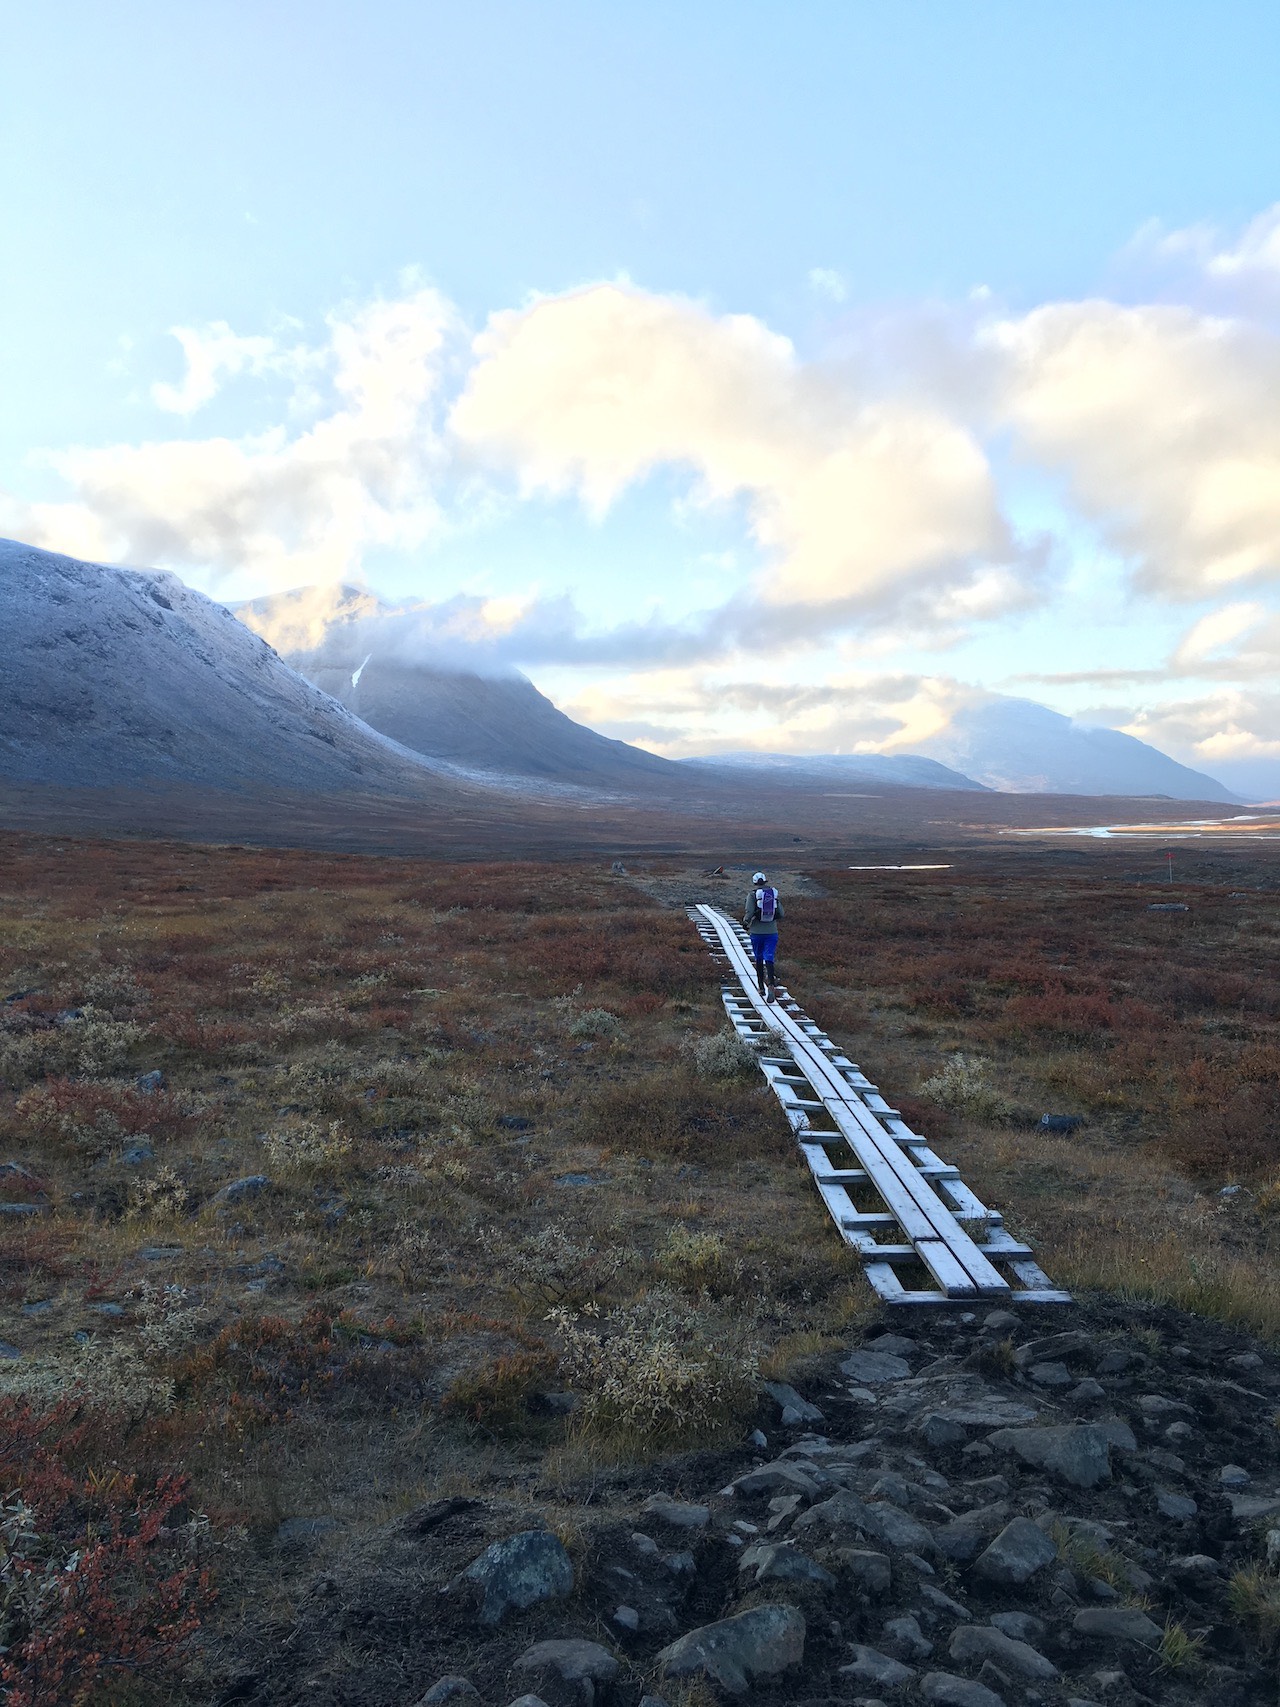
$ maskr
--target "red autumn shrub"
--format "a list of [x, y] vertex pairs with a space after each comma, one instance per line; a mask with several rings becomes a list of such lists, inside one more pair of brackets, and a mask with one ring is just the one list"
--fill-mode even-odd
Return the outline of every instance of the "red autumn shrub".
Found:
[[212, 1597], [206, 1573], [184, 1557], [181, 1537], [167, 1522], [185, 1502], [187, 1481], [167, 1474], [148, 1486], [116, 1470], [103, 1475], [71, 1471], [68, 1461], [84, 1443], [84, 1427], [72, 1427], [66, 1406], [41, 1414], [13, 1400], [0, 1401], [0, 1579], [3, 1623], [0, 1677], [8, 1707], [88, 1707], [112, 1676], [126, 1676], [158, 1691], [175, 1676], [184, 1649]]

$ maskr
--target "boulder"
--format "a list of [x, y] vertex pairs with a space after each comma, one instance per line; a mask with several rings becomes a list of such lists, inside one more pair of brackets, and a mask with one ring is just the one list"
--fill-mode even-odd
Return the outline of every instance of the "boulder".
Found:
[[921, 1692], [924, 1700], [933, 1707], [1005, 1707], [1004, 1699], [983, 1683], [941, 1672], [930, 1672], [921, 1681]]
[[937, 1528], [934, 1533], [935, 1547], [947, 1558], [957, 1563], [971, 1563], [985, 1546], [1008, 1522], [1011, 1510], [1009, 1503], [1002, 1500], [988, 1506], [976, 1508]]
[[1050, 1472], [1075, 1487], [1090, 1489], [1111, 1479], [1111, 1440], [1102, 1426], [1090, 1423], [1050, 1427], [1001, 1429], [989, 1437], [989, 1444], [995, 1448], [1014, 1452], [1024, 1463]]
[[841, 1372], [862, 1385], [871, 1386], [897, 1381], [910, 1376], [911, 1372], [910, 1366], [901, 1358], [890, 1353], [871, 1350], [861, 1350], [854, 1353], [840, 1365]]
[[748, 1549], [739, 1568], [755, 1569], [754, 1581], [757, 1585], [771, 1581], [809, 1583], [823, 1587], [835, 1588], [836, 1578], [801, 1551], [788, 1543], [765, 1543]]
[[645, 1515], [652, 1516], [673, 1527], [684, 1529], [702, 1529], [707, 1527], [710, 1519], [710, 1508], [704, 1505], [682, 1502], [661, 1494], [655, 1494], [646, 1501], [642, 1509]]
[[1190, 1497], [1170, 1490], [1158, 1490], [1156, 1500], [1157, 1511], [1162, 1516], [1173, 1521], [1185, 1522], [1189, 1520], [1198, 1513], [1198, 1503]]
[[510, 1610], [522, 1610], [543, 1601], [568, 1597], [575, 1583], [572, 1562], [558, 1537], [546, 1530], [529, 1530], [493, 1544], [471, 1564], [457, 1581], [477, 1585], [484, 1591], [479, 1621], [486, 1626], [496, 1626]]
[[480, 1701], [479, 1693], [473, 1684], [465, 1677], [450, 1675], [439, 1679], [419, 1700], [415, 1707], [443, 1707], [447, 1703], [454, 1702], [463, 1703]]
[[1162, 1635], [1160, 1627], [1144, 1613], [1134, 1608], [1114, 1607], [1084, 1609], [1075, 1615], [1073, 1627], [1077, 1634], [1102, 1640], [1134, 1643], [1149, 1647], [1159, 1646]]
[[272, 1183], [267, 1175], [251, 1175], [239, 1179], [228, 1184], [215, 1193], [213, 1200], [215, 1204], [230, 1205], [254, 1198], [270, 1187]]
[[1007, 1524], [974, 1562], [975, 1573], [991, 1582], [1020, 1586], [1057, 1558], [1057, 1550], [1054, 1544], [1030, 1518], [1018, 1517]]
[[856, 1683], [887, 1689], [896, 1689], [909, 1682], [915, 1674], [912, 1668], [898, 1660], [869, 1646], [853, 1644], [853, 1661], [839, 1668], [839, 1675]]
[[1059, 1674], [1055, 1665], [1026, 1642], [1009, 1636], [995, 1628], [968, 1625], [958, 1628], [952, 1635], [948, 1651], [952, 1660], [965, 1665], [979, 1666], [990, 1660], [1004, 1671], [1025, 1679], [1040, 1681], [1056, 1678]]
[[910, 1614], [888, 1619], [882, 1628], [882, 1639], [890, 1650], [905, 1660], [920, 1661], [926, 1658], [933, 1652], [934, 1644], [924, 1636], [917, 1619]]
[[817, 1482], [794, 1463], [780, 1461], [743, 1473], [731, 1485], [735, 1492], [750, 1496], [798, 1493], [811, 1498], [818, 1490]]
[[660, 1652], [656, 1659], [661, 1676], [671, 1680], [704, 1676], [730, 1694], [744, 1695], [754, 1679], [771, 1677], [802, 1663], [806, 1630], [805, 1617], [793, 1607], [779, 1604], [766, 1604], [749, 1609], [730, 1618], [692, 1630]]
[[791, 1386], [780, 1383], [765, 1383], [765, 1389], [775, 1401], [781, 1413], [780, 1421], [783, 1427], [792, 1427], [824, 1421], [824, 1413], [816, 1406], [808, 1402]]
[[588, 1640], [571, 1638], [546, 1640], [533, 1645], [516, 1660], [513, 1668], [515, 1672], [542, 1674], [566, 1687], [547, 1691], [589, 1706], [594, 1702], [597, 1688], [611, 1682], [620, 1669], [618, 1661], [600, 1644]]
[[989, 1621], [992, 1626], [1011, 1638], [1033, 1645], [1047, 1636], [1049, 1627], [1043, 1620], [1030, 1613], [1015, 1611], [1005, 1611], [992, 1614]]
[[1063, 1361], [1069, 1358], [1093, 1360], [1095, 1353], [1094, 1344], [1088, 1336], [1078, 1331], [1069, 1330], [1029, 1341], [1017, 1347], [1013, 1354], [1013, 1362], [1018, 1369], [1027, 1369], [1035, 1364], [1047, 1361]]

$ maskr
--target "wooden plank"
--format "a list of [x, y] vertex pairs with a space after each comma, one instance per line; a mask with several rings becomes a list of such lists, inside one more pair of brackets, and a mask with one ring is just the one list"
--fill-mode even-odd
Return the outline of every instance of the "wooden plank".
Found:
[[[742, 989], [726, 986], [721, 993], [731, 1021], [753, 1044], [772, 1034], [780, 1036], [790, 1053], [761, 1056], [761, 1065], [792, 1126], [820, 1194], [845, 1239], [866, 1258], [868, 1278], [882, 1298], [894, 1302], [941, 1302], [950, 1297], [1025, 1297], [1057, 1302], [1066, 1298], [1031, 1260], [1031, 1250], [1004, 1231], [999, 1214], [986, 1209], [960, 1178], [959, 1170], [935, 1155], [924, 1138], [910, 1129], [867, 1077], [785, 993], [772, 1003], [757, 993], [747, 934], [709, 905], [696, 909], [703, 938], [720, 946]], [[893, 1261], [919, 1259], [943, 1289], [939, 1292], [905, 1288], [892, 1272]], [[886, 1211], [856, 1212], [845, 1188], [853, 1184], [876, 1189]], [[860, 1167], [833, 1166], [828, 1150], [838, 1139], [848, 1143]], [[836, 1122], [837, 1132], [816, 1134], [806, 1116], [825, 1112]], [[899, 1228], [910, 1242], [877, 1245], [872, 1230]], [[1028, 1290], [1016, 1292], [992, 1264], [1004, 1262]], [[984, 1243], [976, 1244], [960, 1221], [984, 1222]], [[714, 939], [708, 938], [701, 919], [714, 928]]]

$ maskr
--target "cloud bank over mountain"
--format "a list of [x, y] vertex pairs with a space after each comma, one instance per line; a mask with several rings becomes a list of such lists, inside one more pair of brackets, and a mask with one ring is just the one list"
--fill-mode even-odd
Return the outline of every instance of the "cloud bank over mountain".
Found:
[[[900, 305], [877, 318], [822, 287], [828, 321], [806, 350], [758, 317], [613, 280], [495, 310], [478, 329], [440, 292], [413, 276], [385, 297], [336, 309], [321, 328], [175, 327], [184, 372], [148, 385], [155, 430], [136, 441], [43, 451], [40, 495], [0, 494], [0, 524], [31, 543], [95, 559], [161, 565], [230, 600], [318, 585], [296, 617], [322, 633], [348, 583], [414, 585], [416, 621], [397, 625], [395, 644], [417, 656], [540, 671], [593, 722], [671, 753], [758, 744], [768, 750], [895, 747], [952, 703], [1032, 682], [1079, 716], [1127, 731], [1251, 790], [1280, 793], [1280, 698], [1269, 689], [1280, 654], [1280, 209], [1269, 209], [1238, 233], [1143, 231], [1124, 258], [1128, 294], [1047, 303], [1014, 313], [980, 291], [962, 305]], [[642, 513], [655, 540], [664, 516], [672, 549], [619, 567], [620, 519]], [[529, 566], [510, 542], [525, 518], [551, 518], [561, 531]], [[571, 566], [556, 558], [573, 516], [581, 517]], [[1111, 643], [1117, 622], [1134, 638], [1129, 659]]]

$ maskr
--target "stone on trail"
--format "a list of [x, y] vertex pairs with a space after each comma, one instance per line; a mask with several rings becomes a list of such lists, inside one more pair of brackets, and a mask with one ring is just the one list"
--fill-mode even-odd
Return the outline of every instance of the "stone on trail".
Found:
[[212, 1201], [216, 1204], [232, 1204], [256, 1197], [273, 1184], [267, 1175], [251, 1175], [239, 1179], [228, 1184], [215, 1193]]
[[841, 1373], [865, 1385], [876, 1385], [895, 1381], [910, 1377], [911, 1367], [901, 1358], [890, 1353], [871, 1350], [856, 1351], [840, 1365]]
[[887, 1354], [906, 1359], [919, 1352], [915, 1341], [903, 1335], [892, 1333], [887, 1333], [878, 1337], [865, 1348], [879, 1354]]
[[574, 1571], [568, 1555], [558, 1537], [546, 1530], [525, 1531], [489, 1546], [456, 1580], [476, 1584], [484, 1590], [479, 1622], [490, 1627], [499, 1623], [510, 1610], [523, 1610], [542, 1601], [568, 1597], [574, 1586]]
[[817, 1483], [794, 1464], [779, 1461], [747, 1472], [735, 1479], [731, 1486], [738, 1494], [751, 1495], [789, 1493], [796, 1492], [810, 1497], [817, 1492]]
[[989, 1506], [976, 1508], [939, 1527], [934, 1533], [935, 1547], [945, 1557], [956, 1563], [970, 1563], [982, 1552], [985, 1546], [1008, 1522], [1011, 1508], [1007, 1501], [999, 1501]]
[[1223, 1488], [1235, 1491], [1240, 1490], [1249, 1485], [1251, 1478], [1249, 1472], [1241, 1466], [1233, 1464], [1228, 1464], [1219, 1470], [1218, 1479]]
[[673, 1527], [688, 1529], [701, 1529], [707, 1527], [710, 1519], [710, 1508], [704, 1505], [681, 1502], [663, 1494], [655, 1494], [646, 1500], [642, 1509], [646, 1515], [652, 1516]]
[[992, 1614], [989, 1621], [992, 1626], [1011, 1638], [1033, 1645], [1036, 1641], [1043, 1640], [1048, 1633], [1048, 1627], [1044, 1621], [1032, 1614], [1016, 1611], [1005, 1611]]
[[888, 1689], [898, 1688], [909, 1681], [915, 1674], [911, 1667], [892, 1657], [866, 1645], [854, 1644], [852, 1649], [853, 1657], [851, 1662], [839, 1668], [839, 1675], [852, 1681]]
[[553, 1673], [565, 1684], [576, 1687], [577, 1699], [589, 1704], [595, 1700], [596, 1685], [605, 1685], [612, 1681], [620, 1669], [618, 1661], [600, 1644], [588, 1640], [568, 1638], [541, 1641], [528, 1649], [515, 1661], [513, 1671]]
[[[1191, 1554], [1173, 1558], [1168, 1563], [1167, 1569], [1174, 1576], [1193, 1578], [1218, 1575], [1220, 1571], [1219, 1562], [1210, 1556], [1201, 1554]], [[1268, 1564], [1275, 1568], [1268, 1548]]]
[[1190, 1497], [1168, 1490], [1160, 1490], [1157, 1494], [1156, 1504], [1158, 1513], [1165, 1518], [1175, 1521], [1187, 1521], [1198, 1513], [1197, 1502]]
[[1077, 1613], [1073, 1621], [1073, 1628], [1078, 1635], [1105, 1640], [1131, 1642], [1150, 1647], [1158, 1647], [1162, 1636], [1161, 1628], [1144, 1613], [1134, 1608], [1104, 1607], [1083, 1610]]
[[1032, 1520], [1026, 1517], [1017, 1517], [1008, 1523], [974, 1562], [974, 1571], [988, 1581], [1012, 1585], [1021, 1585], [1057, 1558], [1057, 1550], [1054, 1544]]
[[746, 1694], [752, 1679], [769, 1677], [802, 1663], [806, 1630], [804, 1615], [792, 1607], [774, 1603], [755, 1607], [722, 1621], [694, 1629], [658, 1653], [657, 1662], [662, 1677], [672, 1679], [705, 1676], [732, 1695]]
[[822, 1587], [836, 1587], [836, 1578], [801, 1551], [787, 1543], [765, 1543], [749, 1548], [741, 1561], [740, 1568], [755, 1570], [754, 1580], [757, 1585], [771, 1581], [812, 1583]]
[[441, 1707], [450, 1702], [476, 1702], [480, 1700], [479, 1692], [469, 1680], [461, 1676], [451, 1675], [439, 1679], [419, 1700], [415, 1707]]
[[917, 1619], [910, 1614], [886, 1620], [882, 1630], [882, 1638], [888, 1647], [903, 1658], [918, 1661], [925, 1659], [933, 1652], [934, 1644], [922, 1633]]
[[509, 1707], [548, 1707], [547, 1703], [540, 1697], [531, 1693], [527, 1693], [517, 1698], [509, 1704]]
[[856, 1588], [868, 1596], [877, 1596], [888, 1593], [891, 1585], [891, 1568], [888, 1556], [879, 1552], [849, 1548], [839, 1549], [839, 1558], [846, 1573], [851, 1577]]
[[933, 1707], [1006, 1707], [1004, 1698], [982, 1683], [943, 1672], [930, 1672], [921, 1680], [921, 1692], [925, 1701]]
[[784, 1428], [825, 1421], [824, 1413], [816, 1406], [808, 1402], [791, 1386], [781, 1383], [765, 1383], [765, 1389], [775, 1401], [781, 1412], [780, 1422]]
[[1009, 1636], [997, 1629], [978, 1626], [962, 1626], [953, 1633], [949, 1647], [950, 1658], [962, 1664], [978, 1666], [989, 1660], [1005, 1671], [1030, 1680], [1051, 1680], [1059, 1675], [1057, 1667], [1028, 1643]]
[[1100, 1425], [1091, 1423], [1050, 1427], [1002, 1429], [989, 1436], [989, 1444], [995, 1448], [1012, 1451], [1026, 1464], [1049, 1471], [1076, 1488], [1091, 1489], [1111, 1479], [1111, 1442], [1108, 1432]]

